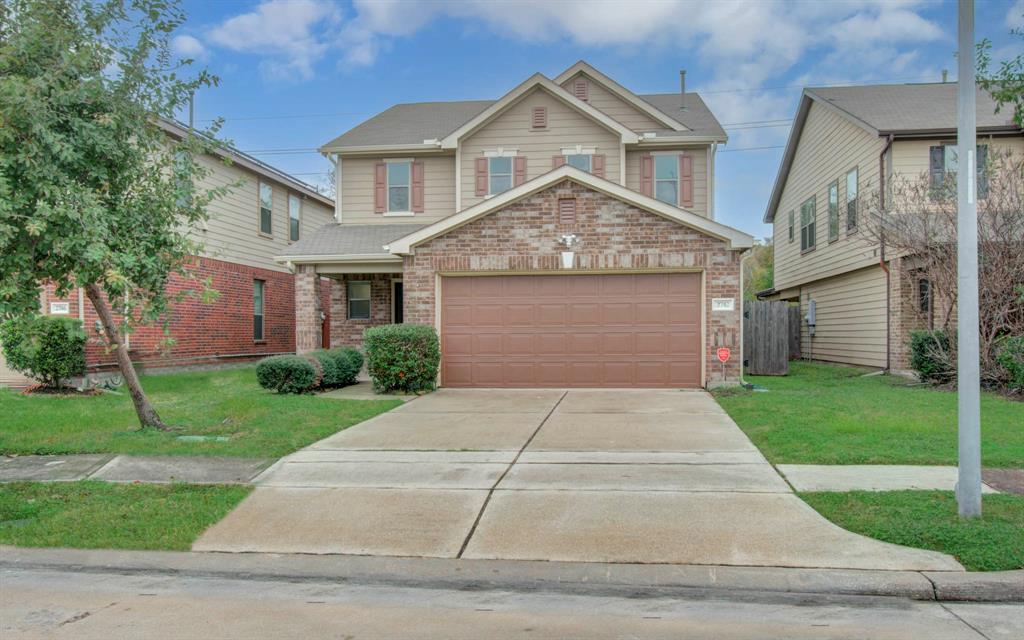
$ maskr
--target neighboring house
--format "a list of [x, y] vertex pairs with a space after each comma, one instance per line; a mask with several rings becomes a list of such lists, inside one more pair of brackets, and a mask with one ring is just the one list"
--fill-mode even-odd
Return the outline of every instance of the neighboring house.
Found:
[[[816, 326], [813, 338], [803, 321], [802, 350], [806, 358], [898, 370], [909, 369], [908, 332], [924, 326], [920, 316], [930, 317], [936, 295], [928, 281], [914, 279], [911, 259], [885, 255], [877, 240], [864, 231], [867, 200], [877, 198], [880, 174], [884, 185], [920, 179], [937, 182], [956, 167], [956, 83], [805, 88], [763, 221], [774, 224], [774, 288], [760, 297], [798, 302], [805, 318], [811, 300], [815, 303]], [[977, 91], [977, 122], [979, 170], [984, 171], [984, 160], [989, 151], [1024, 153], [1023, 131], [1012, 123], [1012, 110], [995, 113], [995, 103], [986, 91]]]
[[321, 276], [330, 277], [331, 340], [334, 345], [359, 345], [365, 327], [394, 322], [426, 323], [439, 329], [442, 346], [442, 386], [535, 387], [591, 386], [694, 387], [739, 379], [738, 355], [724, 365], [716, 359], [716, 348], [739, 345], [739, 258], [752, 244], [751, 236], [714, 221], [714, 164], [716, 148], [727, 139], [720, 125], [696, 93], [637, 95], [582, 61], [553, 79], [536, 73], [497, 100], [404, 104], [393, 106], [321, 147], [337, 167], [336, 221], [277, 256], [296, 270], [297, 351], [319, 347]]
[[[167, 287], [171, 298], [170, 333], [175, 342], [169, 349], [163, 347], [164, 333], [162, 326], [139, 326], [128, 338], [132, 360], [141, 365], [157, 367], [175, 367], [240, 361], [275, 354], [295, 352], [294, 275], [272, 258], [332, 220], [334, 202], [300, 181], [252, 157], [231, 148], [223, 148], [215, 155], [196, 159], [212, 171], [198, 189], [242, 183], [209, 205], [209, 221], [192, 232], [205, 250], [191, 262], [190, 270], [196, 274], [198, 282], [173, 274]], [[82, 318], [91, 338], [87, 347], [87, 362], [90, 372], [117, 366], [113, 357], [97, 338], [97, 315], [79, 288], [64, 298], [57, 297], [53, 285], [41, 291], [42, 312]], [[191, 295], [175, 302], [175, 295], [187, 289], [195, 290], [205, 281], [219, 294], [214, 302], [204, 302]], [[6, 368], [0, 354], [0, 386], [23, 386], [27, 381], [21, 375]], [[187, 128], [167, 121], [161, 123], [171, 137], [187, 136]]]

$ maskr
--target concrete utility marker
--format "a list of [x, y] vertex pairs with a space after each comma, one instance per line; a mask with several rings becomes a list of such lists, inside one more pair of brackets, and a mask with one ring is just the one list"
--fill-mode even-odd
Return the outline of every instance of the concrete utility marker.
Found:
[[707, 392], [662, 390], [507, 390], [443, 389], [347, 429], [277, 462], [255, 480], [258, 488], [229, 515], [204, 533], [192, 547], [199, 551], [334, 554], [480, 559], [941, 571], [964, 570], [950, 555], [878, 542], [839, 528], [802, 501]]
[[25, 481], [58, 481], [101, 480], [111, 482], [169, 483], [174, 482], [202, 484], [247, 484], [268, 466], [273, 460], [230, 457], [171, 456], [138, 456], [103, 454], [78, 454], [62, 456], [7, 456], [0, 458], [0, 482]]

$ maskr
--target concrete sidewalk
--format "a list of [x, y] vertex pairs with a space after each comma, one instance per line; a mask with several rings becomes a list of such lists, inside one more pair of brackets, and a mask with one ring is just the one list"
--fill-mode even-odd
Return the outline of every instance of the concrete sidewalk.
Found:
[[[810, 465], [780, 464], [776, 467], [797, 491], [831, 491], [840, 492], [860, 490], [869, 491], [921, 490], [954, 490], [957, 480], [958, 472], [956, 466], [896, 465]], [[991, 486], [982, 484], [982, 493], [998, 493]]]
[[247, 484], [274, 461], [270, 459], [190, 456], [143, 456], [100, 454], [77, 454], [45, 456], [0, 456], [0, 482], [27, 481], [60, 481], [101, 480], [111, 482], [171, 483], [176, 482], [203, 484]]
[[338, 433], [278, 462], [256, 479], [257, 489], [228, 516], [203, 534], [193, 547], [197, 551], [342, 554], [484, 559], [963, 571], [951, 556], [874, 541], [834, 526], [802, 501], [707, 392], [651, 390], [441, 390]]

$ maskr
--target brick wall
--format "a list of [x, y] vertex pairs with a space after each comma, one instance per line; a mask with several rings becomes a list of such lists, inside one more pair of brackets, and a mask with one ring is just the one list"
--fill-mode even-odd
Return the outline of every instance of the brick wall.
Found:
[[[293, 352], [295, 348], [294, 275], [206, 258], [195, 258], [188, 268], [194, 279], [175, 274], [170, 277], [167, 292], [170, 300], [169, 331], [175, 342], [169, 349], [164, 346], [165, 333], [160, 325], [137, 327], [130, 337], [131, 354], [134, 361], [149, 366], [183, 366], [252, 359], [268, 354]], [[84, 298], [85, 327], [90, 336], [87, 348], [87, 362], [91, 368], [106, 368], [114, 365], [114, 356], [106, 351], [105, 343], [95, 331], [97, 316], [88, 299]], [[264, 309], [264, 341], [253, 341], [253, 283], [255, 279], [265, 280]], [[58, 298], [51, 284], [41, 294], [44, 312], [49, 314], [50, 302], [69, 302], [70, 317], [79, 317], [78, 290], [73, 288], [66, 297]], [[201, 282], [207, 279], [220, 296], [209, 304], [189, 295], [176, 302], [175, 297], [187, 290], [198, 290]]]
[[[341, 346], [350, 346], [361, 347], [363, 342], [362, 335], [365, 328], [392, 323], [391, 296], [391, 280], [401, 278], [401, 274], [347, 274], [333, 284], [330, 298], [331, 318], [330, 334], [332, 347]], [[370, 320], [348, 319], [347, 302], [348, 287], [347, 283], [351, 281], [370, 281], [371, 287]]]
[[910, 369], [910, 354], [909, 345], [911, 332], [916, 330], [948, 328], [955, 332], [956, 324], [956, 311], [948, 296], [933, 288], [932, 293], [932, 305], [930, 314], [921, 310], [918, 286], [922, 274], [913, 268], [912, 259], [901, 258], [890, 261], [890, 366], [892, 370], [904, 371]]
[[[405, 322], [434, 325], [435, 321], [435, 281], [437, 272], [506, 271], [565, 271], [561, 267], [559, 236], [566, 233], [575, 233], [582, 241], [576, 248], [576, 269], [702, 269], [705, 273], [707, 307], [704, 316], [707, 340], [705, 347], [706, 370], [709, 383], [737, 380], [739, 375], [738, 357], [732, 359], [723, 369], [716, 356], [716, 349], [725, 346], [738, 353], [740, 312], [739, 271], [739, 251], [729, 250], [724, 242], [569, 181], [566, 181], [414, 248], [415, 254], [404, 259]], [[576, 224], [559, 225], [558, 201], [562, 198], [576, 198]], [[735, 298], [737, 311], [711, 313], [709, 300], [716, 297]]]

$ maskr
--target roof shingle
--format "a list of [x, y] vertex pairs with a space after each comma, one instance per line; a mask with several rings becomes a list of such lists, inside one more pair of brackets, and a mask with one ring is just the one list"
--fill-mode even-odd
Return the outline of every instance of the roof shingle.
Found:
[[392, 241], [410, 234], [426, 225], [420, 224], [387, 224], [357, 225], [333, 223], [322, 226], [287, 248], [287, 257], [313, 256], [368, 255], [378, 255], [386, 253], [383, 247]]

